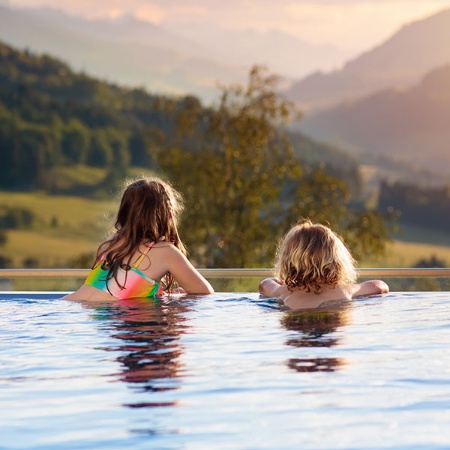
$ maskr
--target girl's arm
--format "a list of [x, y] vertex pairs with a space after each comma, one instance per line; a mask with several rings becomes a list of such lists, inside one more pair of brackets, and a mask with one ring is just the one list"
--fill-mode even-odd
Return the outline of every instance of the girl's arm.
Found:
[[194, 267], [184, 254], [177, 248], [171, 245], [172, 246], [166, 247], [166, 258], [167, 270], [171, 273], [178, 284], [189, 294], [210, 294], [215, 292], [211, 285]]
[[280, 297], [284, 291], [284, 286], [280, 282], [280, 281], [274, 278], [268, 278], [261, 281], [259, 285], [259, 293], [265, 296], [270, 297]]
[[389, 293], [389, 287], [384, 281], [380, 280], [369, 280], [356, 285], [355, 286], [356, 288], [352, 296], [359, 296], [379, 294]]

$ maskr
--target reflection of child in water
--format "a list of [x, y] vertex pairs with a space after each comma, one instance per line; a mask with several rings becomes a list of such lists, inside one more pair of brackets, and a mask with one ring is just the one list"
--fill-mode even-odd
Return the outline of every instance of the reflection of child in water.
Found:
[[[309, 310], [288, 311], [284, 313], [281, 319], [281, 324], [288, 330], [295, 333], [289, 333], [286, 345], [294, 347], [303, 348], [334, 347], [338, 345], [341, 338], [337, 331], [341, 328], [349, 324], [350, 320], [349, 309], [344, 307], [337, 308]], [[300, 358], [290, 358], [286, 363], [288, 367], [298, 372], [334, 372], [345, 365], [349, 362], [341, 357], [329, 357], [321, 352], [312, 351]]]
[[[107, 351], [113, 353], [120, 365], [119, 379], [143, 391], [159, 392], [176, 389], [178, 385], [177, 379], [182, 375], [183, 367], [181, 357], [183, 349], [180, 343], [181, 336], [186, 332], [187, 328], [185, 315], [189, 310], [189, 304], [185, 302], [166, 302], [162, 300], [156, 300], [149, 303], [147, 299], [139, 298], [118, 300], [114, 302], [83, 301], [84, 306], [94, 311], [93, 318], [103, 321], [102, 328], [110, 330], [113, 339], [110, 345], [103, 348]], [[126, 404], [131, 407], [160, 406], [168, 406], [172, 403], [156, 402], [151, 402]]]
[[348, 300], [358, 296], [386, 293], [389, 291], [387, 284], [380, 280], [370, 280], [356, 285], [357, 274], [353, 257], [342, 241], [332, 230], [325, 226], [307, 221], [293, 227], [282, 240], [277, 253], [277, 262], [275, 268], [276, 278], [269, 278], [262, 281], [259, 287], [259, 292], [265, 296], [274, 297], [279, 297], [288, 308], [295, 309], [316, 308], [329, 301]]

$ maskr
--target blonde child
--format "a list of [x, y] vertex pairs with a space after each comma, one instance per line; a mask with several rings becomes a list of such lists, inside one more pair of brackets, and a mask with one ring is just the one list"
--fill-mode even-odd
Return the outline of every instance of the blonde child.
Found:
[[177, 225], [179, 215], [182, 210], [181, 197], [171, 186], [157, 178], [144, 178], [130, 183], [123, 193], [115, 224], [114, 234], [98, 247], [93, 267], [84, 284], [75, 292], [63, 298], [70, 300], [110, 300], [130, 298], [157, 297], [162, 295], [162, 281], [165, 281], [166, 289], [170, 290], [175, 280], [186, 293], [197, 294], [208, 294], [214, 292], [210, 284], [193, 266], [186, 257], [186, 250], [178, 234]]
[[294, 310], [319, 307], [327, 302], [343, 300], [349, 300], [355, 297], [390, 292], [387, 284], [380, 280], [372, 280], [356, 284], [357, 274], [355, 267], [355, 261], [341, 239], [329, 228], [325, 226], [307, 221], [293, 227], [282, 240], [277, 253], [277, 261], [275, 267], [275, 278], [268, 278], [262, 281], [259, 286], [259, 293], [269, 297], [278, 297], [283, 301], [284, 305]]

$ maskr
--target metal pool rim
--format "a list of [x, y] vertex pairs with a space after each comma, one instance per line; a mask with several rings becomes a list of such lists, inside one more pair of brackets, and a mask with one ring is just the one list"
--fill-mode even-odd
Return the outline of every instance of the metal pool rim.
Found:
[[[357, 276], [365, 278], [370, 277], [397, 278], [410, 277], [433, 278], [445, 278], [450, 277], [450, 268], [359, 268]], [[0, 278], [26, 278], [30, 277], [45, 278], [51, 277], [64, 278], [83, 278], [87, 276], [91, 269], [0, 269]], [[273, 275], [272, 269], [266, 268], [250, 268], [246, 269], [240, 268], [199, 268], [199, 272], [206, 278], [262, 278], [269, 277]]]

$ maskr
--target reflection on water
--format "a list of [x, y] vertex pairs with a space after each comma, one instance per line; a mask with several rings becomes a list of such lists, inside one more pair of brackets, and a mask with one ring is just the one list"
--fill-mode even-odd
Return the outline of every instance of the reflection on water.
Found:
[[336, 370], [340, 366], [344, 364], [343, 360], [336, 358], [316, 358], [304, 359], [290, 358], [287, 364], [289, 368], [293, 369], [298, 372], [332, 372]]
[[[88, 308], [95, 308], [95, 318], [104, 322], [111, 335], [118, 342], [102, 349], [106, 351], [119, 353], [117, 360], [120, 364], [121, 370], [118, 374], [118, 378], [139, 392], [157, 392], [177, 389], [179, 385], [176, 380], [182, 375], [183, 369], [180, 359], [183, 349], [180, 344], [180, 337], [187, 328], [185, 315], [189, 308], [186, 302], [173, 302], [169, 304], [167, 300], [156, 301], [145, 299], [127, 299], [118, 301], [112, 304], [93, 305], [84, 303]], [[175, 402], [140, 402], [124, 405], [134, 408], [162, 406], [173, 406]]]
[[328, 306], [320, 311], [287, 312], [271, 300], [259, 300], [258, 294], [224, 293], [192, 298], [171, 299], [169, 304], [146, 301], [125, 303], [85, 305], [40, 296], [22, 298], [0, 294], [0, 409], [3, 413], [0, 422], [0, 448], [36, 450], [197, 449], [264, 449], [268, 450], [319, 449], [449, 449], [450, 361], [448, 357], [450, 337], [449, 293], [397, 293], [354, 301], [346, 310]]
[[[335, 347], [339, 344], [340, 338], [337, 332], [339, 328], [349, 324], [349, 306], [344, 306], [339, 309], [327, 310], [322, 309], [303, 311], [291, 311], [284, 313], [281, 319], [281, 324], [288, 330], [298, 332], [294, 335], [290, 335], [286, 342], [286, 345], [302, 348], [303, 347]], [[347, 363], [344, 359], [332, 357], [315, 357], [313, 358], [290, 358], [286, 363], [288, 367], [298, 372], [333, 372]]]

